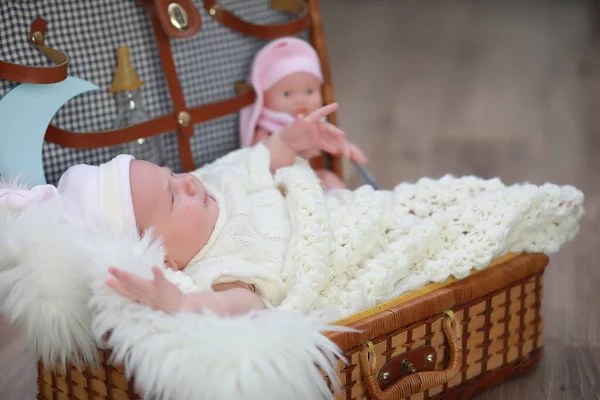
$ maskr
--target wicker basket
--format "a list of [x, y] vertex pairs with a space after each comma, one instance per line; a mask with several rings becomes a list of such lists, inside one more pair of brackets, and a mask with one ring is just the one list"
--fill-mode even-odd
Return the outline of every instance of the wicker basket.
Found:
[[[451, 279], [442, 284], [433, 284], [337, 322], [359, 329], [361, 333], [332, 333], [327, 335], [343, 349], [349, 364], [339, 363], [338, 372], [344, 389], [336, 395], [336, 399], [462, 399], [467, 398], [514, 375], [527, 371], [535, 366], [542, 353], [542, 320], [541, 316], [542, 276], [549, 259], [542, 254], [510, 255], [498, 260], [487, 269], [458, 282]], [[94, 370], [44, 371], [40, 365], [38, 380], [39, 400], [61, 400], [140, 399], [133, 389], [133, 383], [125, 378], [122, 366], [107, 366], [109, 351], [101, 351], [102, 368]]]

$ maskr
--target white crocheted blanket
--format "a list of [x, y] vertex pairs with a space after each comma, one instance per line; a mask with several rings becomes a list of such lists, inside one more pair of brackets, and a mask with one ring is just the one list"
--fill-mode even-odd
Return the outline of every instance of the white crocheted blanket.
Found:
[[[315, 176], [300, 168], [282, 169], [276, 179], [285, 188], [294, 230], [283, 272], [289, 295], [277, 309], [258, 311], [239, 318], [222, 318], [208, 314], [167, 315], [123, 298], [104, 286], [108, 266], [115, 265], [144, 277], [151, 277], [151, 266], [161, 264], [165, 254], [160, 242], [121, 236], [104, 228], [78, 225], [66, 220], [59, 201], [55, 198], [31, 205], [19, 213], [0, 207], [0, 308], [7, 320], [25, 329], [27, 342], [48, 367], [79, 360], [90, 365], [97, 361], [97, 346], [110, 346], [116, 362], [125, 363], [127, 375], [135, 374], [136, 385], [148, 395], [166, 399], [305, 399], [332, 398], [320, 371], [325, 371], [335, 382], [335, 370], [339, 349], [321, 333], [342, 328], [326, 325], [333, 320], [432, 281], [440, 281], [451, 275], [464, 278], [471, 268], [485, 268], [491, 260], [509, 252], [555, 252], [576, 234], [583, 211], [583, 194], [572, 187], [521, 185], [505, 187], [500, 181], [445, 177], [439, 180], [423, 179], [416, 183], [399, 185], [394, 191], [376, 193], [366, 186], [354, 192], [343, 191], [327, 199], [315, 183]], [[107, 332], [112, 332], [108, 342], [103, 341]]]
[[[355, 191], [345, 190], [326, 196], [312, 170], [300, 165], [278, 171], [275, 182], [284, 189], [294, 231], [283, 270], [283, 278], [289, 293], [279, 308], [305, 313], [317, 309], [326, 313], [330, 320], [339, 319], [431, 282], [442, 282], [450, 276], [461, 279], [469, 275], [471, 269], [483, 269], [494, 259], [510, 252], [530, 252], [553, 253], [577, 233], [583, 210], [583, 194], [572, 186], [520, 184], [506, 187], [499, 179], [486, 180], [470, 177], [446, 176], [438, 180], [426, 178], [414, 183], [399, 184], [391, 191], [375, 191], [369, 186], [364, 186]], [[186, 290], [194, 290], [195, 284], [184, 276], [185, 272], [170, 272], [169, 278]]]

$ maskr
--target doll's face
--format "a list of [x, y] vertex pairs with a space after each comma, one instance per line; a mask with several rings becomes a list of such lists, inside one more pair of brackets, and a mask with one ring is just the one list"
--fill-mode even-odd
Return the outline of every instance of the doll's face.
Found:
[[287, 113], [295, 117], [300, 114], [306, 115], [322, 106], [321, 86], [318, 78], [311, 74], [306, 72], [297, 72], [282, 79], [264, 93], [264, 106], [274, 111]]

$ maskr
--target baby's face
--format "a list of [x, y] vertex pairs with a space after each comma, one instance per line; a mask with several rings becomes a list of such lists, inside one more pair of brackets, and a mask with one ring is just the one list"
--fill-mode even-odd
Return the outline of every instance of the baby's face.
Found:
[[322, 106], [321, 86], [318, 78], [311, 74], [306, 72], [297, 72], [282, 79], [264, 93], [264, 106], [274, 111], [283, 112], [287, 113], [295, 117], [300, 114], [306, 115]]
[[173, 269], [179, 270], [185, 267], [206, 243], [214, 229], [219, 213], [219, 209], [216, 202], [208, 193], [204, 184], [192, 174], [173, 174], [170, 170], [142, 160], [133, 160], [130, 169], [131, 191], [136, 222], [139, 229], [143, 231], [149, 228], [153, 228], [155, 234], [163, 238], [167, 254], [166, 263]]

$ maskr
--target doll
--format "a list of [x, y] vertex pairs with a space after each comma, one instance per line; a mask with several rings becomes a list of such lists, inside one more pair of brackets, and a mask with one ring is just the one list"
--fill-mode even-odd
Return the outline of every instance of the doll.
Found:
[[[291, 37], [286, 37], [271, 42], [258, 53], [254, 60], [249, 82], [256, 91], [255, 103], [240, 111], [240, 125], [241, 147], [252, 146], [292, 123], [295, 117], [308, 114], [323, 106], [322, 91], [323, 77], [317, 53], [308, 43], [303, 40]], [[334, 173], [326, 169], [315, 170], [326, 189], [333, 190], [346, 187], [341, 179]], [[366, 163], [366, 158], [358, 147], [347, 141], [341, 155], [348, 158], [358, 164]], [[303, 154], [304, 157], [309, 158], [320, 154], [319, 153]]]

